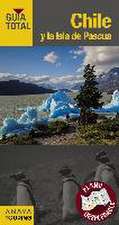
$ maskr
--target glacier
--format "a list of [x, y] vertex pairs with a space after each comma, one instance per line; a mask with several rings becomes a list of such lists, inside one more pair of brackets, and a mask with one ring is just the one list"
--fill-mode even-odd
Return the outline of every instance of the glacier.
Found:
[[35, 108], [29, 107], [28, 107], [24, 113], [19, 117], [21, 118], [15, 119], [17, 118], [9, 117], [5, 118], [3, 122], [3, 126], [0, 129], [0, 138], [2, 139], [3, 136], [8, 136], [6, 137], [13, 136], [16, 134], [25, 134], [30, 133], [30, 132], [33, 128], [37, 122], [37, 110]]
[[[1, 139], [5, 136], [7, 137], [21, 134], [25, 134], [29, 133], [33, 130], [31, 129], [36, 129], [39, 124], [46, 124], [46, 125], [52, 121], [57, 120], [66, 120], [67, 116], [69, 117], [67, 118], [79, 118], [80, 116], [80, 110], [77, 106], [76, 101], [69, 95], [63, 91], [57, 91], [49, 96], [41, 105], [37, 107], [33, 107], [29, 106], [25, 108], [23, 108], [17, 109], [22, 112], [20, 117], [19, 118], [9, 117], [11, 118], [8, 117], [4, 119], [2, 127], [0, 129], [0, 139]], [[110, 103], [103, 106], [99, 109], [95, 111], [98, 113], [119, 113], [119, 91], [115, 90], [112, 95], [112, 98]], [[46, 115], [44, 114], [42, 113], [46, 113]]]
[[119, 91], [117, 90], [116, 89], [113, 93], [111, 98], [111, 102], [103, 106], [101, 107], [103, 108], [101, 108], [95, 111], [98, 111], [96, 112], [109, 113], [119, 113]]
[[[19, 118], [12, 118], [14, 117], [9, 118], [9, 117], [4, 119], [3, 124], [3, 125], [0, 129], [0, 137], [2, 140], [3, 136], [10, 137], [8, 136], [13, 136], [16, 134], [25, 134], [30, 133], [32, 129], [35, 129], [38, 125], [39, 124], [47, 124], [54, 120], [54, 119], [65, 120], [67, 115], [71, 118], [76, 118], [80, 116], [80, 110], [77, 108], [75, 100], [63, 91], [57, 91], [49, 96], [41, 105], [37, 107], [33, 107], [29, 106], [25, 108], [21, 108], [17, 110], [23, 112]], [[43, 112], [47, 112], [47, 117], [46, 115], [42, 115]]]
[[77, 108], [75, 100], [70, 96], [63, 91], [57, 91], [57, 92], [49, 96], [48, 99], [45, 100], [41, 106], [39, 106], [38, 110], [41, 111], [48, 112], [49, 114], [49, 119], [52, 118], [57, 118], [62, 117], [66, 118], [67, 115], [73, 117], [78, 117], [80, 116], [80, 112], [79, 108]]

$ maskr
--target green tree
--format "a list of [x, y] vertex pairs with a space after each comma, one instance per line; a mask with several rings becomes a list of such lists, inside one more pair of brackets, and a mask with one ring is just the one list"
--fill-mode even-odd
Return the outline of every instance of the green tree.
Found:
[[77, 104], [80, 108], [81, 112], [80, 113], [80, 121], [82, 124], [93, 123], [97, 121], [97, 114], [93, 112], [95, 111], [92, 109], [98, 109], [96, 108], [102, 107], [103, 103], [99, 100], [102, 98], [102, 95], [98, 88], [98, 82], [96, 81], [95, 68], [94, 64], [92, 67], [89, 63], [88, 65], [86, 65], [84, 70], [84, 74], [83, 76], [85, 81], [83, 86], [81, 88], [80, 92], [77, 96], [76, 98]]

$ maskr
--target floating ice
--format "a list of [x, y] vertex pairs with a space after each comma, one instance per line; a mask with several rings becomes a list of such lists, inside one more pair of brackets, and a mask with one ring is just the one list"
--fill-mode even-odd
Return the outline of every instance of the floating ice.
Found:
[[[55, 93], [50, 95], [43, 103], [41, 106], [37, 107], [26, 107], [19, 110], [23, 112], [19, 119], [11, 118], [5, 118], [4, 122], [3, 120], [3, 125], [0, 129], [0, 135], [1, 139], [3, 136], [12, 136], [16, 134], [24, 134], [29, 133], [32, 129], [37, 127], [38, 124], [46, 124], [56, 119], [60, 119], [62, 120], [66, 119], [67, 114], [70, 118], [75, 118], [79, 117], [80, 113], [80, 110], [76, 107], [76, 103], [73, 98], [72, 98], [67, 94], [63, 91], [59, 91]], [[45, 114], [44, 116], [40, 115], [44, 112], [47, 112], [47, 117]]]
[[100, 112], [111, 113], [119, 113], [119, 91], [117, 90], [115, 90], [112, 95], [112, 98], [110, 103], [103, 106], [100, 110]]
[[[38, 124], [46, 124], [50, 122], [58, 119], [65, 120], [68, 115], [71, 118], [78, 118], [80, 115], [80, 110], [81, 109], [77, 108], [75, 100], [70, 96], [63, 91], [59, 91], [57, 92], [52, 94], [45, 100], [43, 102], [39, 107], [27, 107], [21, 110], [23, 111], [22, 115], [18, 119], [12, 118], [7, 118], [3, 121], [3, 125], [0, 129], [0, 135], [1, 139], [4, 135], [7, 136], [12, 136], [16, 134], [25, 134], [29, 133], [32, 129], [37, 127]], [[95, 111], [102, 113], [119, 113], [119, 91], [115, 90], [112, 96], [112, 99], [110, 103], [106, 105], [105, 105], [100, 109]], [[42, 116], [42, 112], [47, 112], [47, 117], [46, 115]]]
[[74, 116], [79, 117], [80, 112], [78, 108], [70, 106], [71, 105], [67, 104], [58, 108], [56, 108], [52, 111], [51, 112], [49, 116], [52, 118], [57, 118], [61, 116], [65, 116], [65, 119], [68, 114], [69, 117], [71, 117], [69, 116], [74, 114]]
[[8, 136], [6, 137], [12, 136], [16, 134], [25, 134], [29, 133], [32, 129], [32, 124], [19, 124], [17, 120], [13, 118], [7, 118], [3, 121], [3, 125], [0, 130], [0, 137], [2, 138], [4, 136]]
[[28, 107], [25, 112], [21, 115], [19, 119], [11, 118], [5, 118], [4, 122], [3, 120], [3, 125], [0, 130], [0, 137], [2, 138], [4, 136], [12, 136], [16, 134], [25, 134], [30, 133], [30, 131], [34, 128], [37, 123], [37, 118], [38, 120], [37, 113], [37, 109], [36, 109], [32, 107]]
[[18, 120], [18, 123], [23, 124], [21, 123], [26, 124], [31, 124], [29, 123], [35, 124], [33, 123], [37, 122], [38, 116], [37, 117], [38, 114], [37, 109], [32, 107], [27, 107], [26, 111], [24, 112]]
[[80, 110], [76, 107], [76, 103], [75, 100], [63, 91], [59, 91], [49, 96], [49, 98], [45, 100], [41, 106], [40, 106], [38, 110], [41, 111], [48, 112], [49, 114], [49, 118], [54, 118], [65, 117], [66, 119], [67, 114], [69, 117], [74, 114], [74, 117], [79, 117], [80, 113]]

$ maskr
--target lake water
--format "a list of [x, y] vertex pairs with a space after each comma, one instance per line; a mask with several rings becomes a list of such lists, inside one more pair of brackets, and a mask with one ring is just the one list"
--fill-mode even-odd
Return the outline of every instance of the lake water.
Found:
[[[18, 110], [18, 108], [22, 108], [28, 106], [39, 106], [42, 102], [45, 99], [50, 95], [48, 94], [42, 94], [40, 95], [31, 95], [13, 96], [0, 96], [0, 126], [2, 125], [2, 121], [3, 121], [5, 117], [9, 117], [13, 116], [16, 117], [20, 116], [21, 113]], [[111, 95], [108, 95], [104, 93], [103, 96], [103, 100], [106, 104], [107, 103], [111, 100]], [[76, 93], [71, 93], [72, 98], [73, 97], [76, 97]]]
[[18, 112], [18, 108], [22, 107], [31, 106], [39, 106], [42, 102], [44, 98], [45, 100], [48, 96], [48, 94], [43, 94], [45, 95], [31, 95], [15, 96], [0, 96], [0, 125], [1, 125], [3, 120], [4, 120], [5, 117], [9, 116], [13, 116], [18, 117], [20, 113]]

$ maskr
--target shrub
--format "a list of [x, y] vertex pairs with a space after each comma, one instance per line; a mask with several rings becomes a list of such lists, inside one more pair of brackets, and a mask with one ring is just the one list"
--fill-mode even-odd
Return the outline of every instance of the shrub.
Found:
[[102, 121], [98, 123], [94, 124], [80, 125], [79, 128], [77, 136], [77, 140], [78, 144], [112, 144], [118, 144], [119, 142], [119, 119], [115, 118], [116, 119], [105, 119]]
[[37, 144], [37, 143], [33, 138], [31, 135], [27, 134], [28, 135], [15, 135], [12, 137], [5, 138], [5, 136], [1, 141], [0, 139], [0, 144], [9, 144], [20, 145], [24, 145]]
[[[85, 118], [87, 122], [84, 123], [86, 124], [95, 124], [97, 122], [98, 116], [96, 113], [88, 111], [89, 112], [85, 112]], [[79, 119], [79, 123], [82, 124], [83, 124], [80, 118]]]
[[119, 131], [119, 119], [105, 119], [102, 123], [98, 124], [100, 125], [100, 128], [101, 130], [111, 132], [111, 131], [114, 132]]
[[100, 144], [102, 139], [104, 138], [103, 134], [100, 129], [98, 129], [96, 125], [87, 125], [85, 126], [80, 126], [78, 135], [79, 135], [81, 139], [86, 140], [84, 141], [88, 144], [98, 144], [98, 143]]
[[48, 134], [48, 125], [40, 124], [35, 128], [37, 129], [33, 130], [32, 137], [40, 137]]
[[61, 134], [61, 133], [66, 131], [68, 127], [68, 123], [64, 121], [57, 121], [59, 120], [52, 122], [49, 123], [48, 128], [48, 132], [50, 135], [55, 134]]

